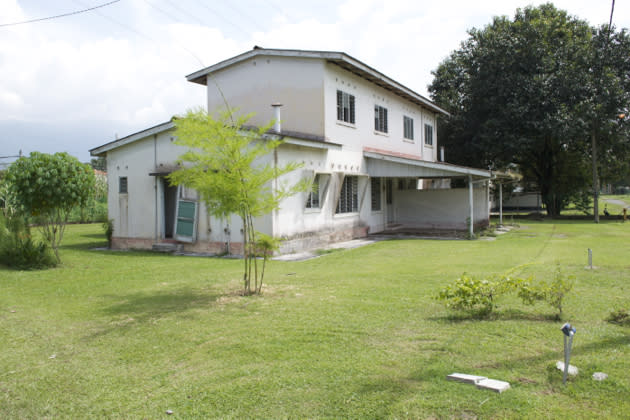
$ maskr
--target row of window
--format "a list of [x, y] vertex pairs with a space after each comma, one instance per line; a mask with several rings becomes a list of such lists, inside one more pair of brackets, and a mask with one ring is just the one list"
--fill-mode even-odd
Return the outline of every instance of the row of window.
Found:
[[[356, 124], [355, 115], [355, 96], [342, 91], [337, 90], [337, 120], [343, 122], [352, 124]], [[374, 130], [383, 133], [388, 133], [388, 109], [379, 105], [374, 105]], [[408, 116], [403, 116], [403, 134], [405, 139], [414, 140], [414, 119]], [[433, 127], [429, 124], [424, 124], [424, 144], [428, 146], [433, 146]]]
[[[337, 206], [335, 210], [336, 214], [358, 212], [359, 205], [358, 176], [345, 176], [343, 182], [340, 192]], [[322, 202], [322, 198], [327, 188], [330, 176], [325, 174], [316, 174], [313, 181], [313, 186], [307, 198], [305, 207], [311, 209], [319, 209]], [[372, 211], [381, 211], [381, 178], [374, 177], [370, 179], [371, 191], [371, 207]]]

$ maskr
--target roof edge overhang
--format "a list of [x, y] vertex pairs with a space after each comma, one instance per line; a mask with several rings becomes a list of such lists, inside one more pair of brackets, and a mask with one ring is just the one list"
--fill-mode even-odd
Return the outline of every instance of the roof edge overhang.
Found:
[[134, 142], [152, 135], [156, 135], [174, 129], [175, 125], [172, 121], [168, 121], [135, 133], [129, 135], [89, 150], [91, 156], [104, 156], [108, 151]]
[[[282, 132], [278, 133], [271, 130], [264, 135], [280, 140], [284, 143], [304, 147], [323, 149], [342, 150], [342, 144], [326, 141], [324, 137], [306, 133], [294, 132]], [[153, 135], [157, 135], [175, 129], [175, 125], [173, 121], [168, 121], [113, 141], [89, 150], [91, 156], [104, 156], [109, 151], [149, 137]], [[241, 128], [245, 131], [250, 131], [256, 129], [256, 127], [244, 127]]]
[[[434, 162], [408, 158], [369, 151], [363, 151], [364, 158], [373, 159], [377, 161], [386, 162], [395, 165], [403, 165], [407, 168], [412, 169], [410, 173], [413, 173], [413, 168], [423, 169], [425, 173], [420, 177], [433, 178], [452, 178], [471, 177], [475, 180], [486, 180], [493, 179], [494, 175], [491, 171], [480, 169], [450, 164], [442, 162]], [[394, 178], [399, 175], [393, 174]]]
[[426, 108], [433, 112], [447, 116], [448, 112], [423, 96], [399, 83], [375, 69], [343, 52], [278, 49], [266, 49], [254, 46], [254, 49], [200, 70], [186, 76], [188, 81], [206, 86], [208, 74], [214, 73], [256, 56], [275, 56], [320, 59], [333, 63], [348, 71], [397, 95], [411, 102]]

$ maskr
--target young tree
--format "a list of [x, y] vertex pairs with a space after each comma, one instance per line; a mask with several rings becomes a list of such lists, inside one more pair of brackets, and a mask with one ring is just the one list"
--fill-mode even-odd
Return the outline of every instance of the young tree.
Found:
[[68, 218], [73, 208], [85, 205], [93, 193], [94, 189], [94, 176], [92, 168], [87, 164], [82, 164], [76, 158], [65, 153], [45, 154], [37, 152], [32, 152], [29, 157], [22, 157], [11, 164], [7, 171], [6, 180], [9, 191], [18, 207], [28, 215], [37, 217], [44, 237], [49, 243], [55, 254], [57, 261], [60, 261], [58, 247], [62, 240]]
[[189, 149], [179, 159], [182, 168], [172, 173], [168, 178], [173, 185], [183, 185], [195, 189], [205, 203], [209, 213], [220, 218], [236, 213], [241, 219], [243, 224], [244, 284], [244, 294], [260, 293], [262, 283], [256, 258], [257, 252], [258, 234], [254, 228], [254, 219], [269, 213], [278, 208], [283, 199], [307, 188], [306, 180], [298, 182], [293, 185], [273, 185], [278, 178], [293, 171], [302, 165], [291, 163], [285, 166], [279, 166], [264, 160], [281, 144], [281, 140], [265, 137], [270, 125], [254, 129], [243, 128], [249, 116], [237, 116], [231, 111], [222, 111], [216, 119], [203, 110], [190, 111], [183, 117], [174, 119], [176, 143]]

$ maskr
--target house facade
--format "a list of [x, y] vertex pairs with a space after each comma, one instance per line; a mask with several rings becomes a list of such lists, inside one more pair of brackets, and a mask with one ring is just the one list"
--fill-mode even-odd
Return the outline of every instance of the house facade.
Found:
[[[311, 179], [313, 190], [285, 199], [277, 211], [256, 220], [256, 229], [284, 240], [281, 252], [294, 252], [397, 228], [463, 230], [488, 223], [490, 171], [451, 165], [444, 162], [438, 144], [436, 116], [447, 113], [430, 101], [347, 54], [335, 52], [266, 49], [256, 48], [187, 76], [188, 81], [203, 85], [207, 91], [209, 112], [229, 106], [247, 114], [254, 113], [249, 124], [264, 125], [275, 118], [276, 124], [268, 135], [284, 141], [268, 161], [273, 164], [300, 162], [303, 167], [277, 182], [291, 182], [299, 178]], [[241, 251], [242, 235], [240, 221], [236, 216], [210, 217], [195, 191], [170, 186], [165, 177], [176, 168], [175, 162], [184, 150], [174, 143], [174, 123], [167, 122], [90, 150], [92, 156], [106, 156], [109, 176], [109, 217], [114, 220], [113, 247], [150, 249], [161, 244], [176, 244], [188, 251], [217, 253]], [[452, 179], [465, 179], [467, 188], [450, 188]]]

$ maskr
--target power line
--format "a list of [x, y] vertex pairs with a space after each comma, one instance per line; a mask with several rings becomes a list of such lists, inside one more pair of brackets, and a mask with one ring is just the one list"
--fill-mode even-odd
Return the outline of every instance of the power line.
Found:
[[[162, 44], [151, 37], [135, 29], [134, 28], [98, 11], [96, 13], [103, 18], [108, 20], [129, 31], [133, 32], [150, 41], [157, 45], [160, 48]], [[200, 63], [202, 67], [206, 67], [205, 66], [201, 59], [193, 52], [180, 43], [174, 40], [174, 43], [180, 48], [188, 53]], [[79, 2], [81, 0], [74, 0]]]
[[5, 27], [18, 25], [37, 22], [42, 21], [55, 19], [65, 17], [82, 13], [90, 11], [110, 5], [118, 2], [121, 0], [114, 0], [107, 3], [85, 9], [58, 15], [41, 18], [28, 20], [26, 21], [9, 23], [5, 24], [0, 24], [0, 27]]

